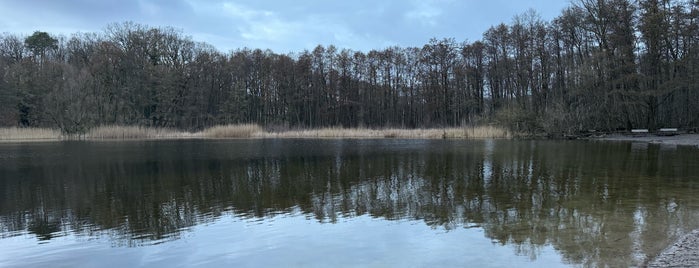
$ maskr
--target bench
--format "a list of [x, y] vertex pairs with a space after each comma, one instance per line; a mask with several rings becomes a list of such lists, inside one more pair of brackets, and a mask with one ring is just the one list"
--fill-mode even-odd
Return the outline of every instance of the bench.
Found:
[[656, 135], [661, 136], [673, 136], [678, 135], [678, 129], [676, 128], [660, 128], [656, 134]]
[[647, 129], [632, 129], [631, 132], [632, 136], [638, 137], [642, 136], [646, 136], [649, 132], [649, 130]]

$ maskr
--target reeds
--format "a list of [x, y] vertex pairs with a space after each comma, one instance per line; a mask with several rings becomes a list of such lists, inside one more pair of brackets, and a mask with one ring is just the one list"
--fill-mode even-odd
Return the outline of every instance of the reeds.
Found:
[[192, 137], [193, 135], [187, 132], [182, 132], [167, 128], [144, 127], [138, 126], [128, 126], [110, 125], [108, 126], [102, 126], [91, 129], [84, 135], [86, 139], [102, 140], [105, 139], [149, 139], [182, 138]]
[[203, 130], [195, 135], [206, 138], [248, 138], [264, 136], [265, 132], [259, 125], [253, 124], [237, 124], [233, 125], [226, 125], [216, 126]]
[[328, 128], [302, 130], [294, 130], [279, 132], [264, 133], [264, 137], [273, 138], [364, 138], [381, 137], [382, 134], [378, 130], [364, 129], [360, 128], [348, 129], [336, 127]]
[[268, 132], [258, 125], [254, 124], [237, 124], [216, 126], [195, 133], [185, 132], [167, 128], [110, 125], [93, 128], [83, 135], [75, 137], [61, 135], [60, 131], [46, 128], [0, 128], [0, 141], [27, 140], [54, 140], [74, 138], [92, 140], [146, 139], [210, 138], [222, 139], [227, 138], [390, 138], [413, 139], [464, 139], [513, 138], [512, 134], [506, 129], [494, 126], [471, 126], [455, 128], [407, 129], [398, 129], [392, 128], [386, 129], [346, 128], [336, 127], [305, 130], [295, 130], [276, 132]]
[[46, 128], [25, 128], [11, 127], [9, 128], [0, 128], [0, 141], [14, 141], [37, 140], [56, 140], [61, 139], [61, 132], [58, 130]]
[[297, 130], [274, 133], [263, 133], [262, 137], [277, 138], [388, 138], [421, 139], [461, 139], [512, 138], [511, 133], [506, 129], [493, 126], [470, 126], [461, 128], [442, 128], [420, 129], [377, 129], [355, 128], [328, 128], [305, 130]]
[[513, 135], [510, 131], [506, 129], [501, 127], [492, 126], [482, 126], [464, 127], [464, 138], [474, 139], [497, 138], [501, 138], [508, 139], [513, 137]]

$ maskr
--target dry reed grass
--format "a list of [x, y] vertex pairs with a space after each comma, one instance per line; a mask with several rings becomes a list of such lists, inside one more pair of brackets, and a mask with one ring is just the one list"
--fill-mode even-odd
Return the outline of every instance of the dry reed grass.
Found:
[[355, 128], [327, 128], [307, 130], [298, 130], [275, 133], [265, 133], [260, 137], [277, 138], [384, 138], [427, 139], [459, 139], [457, 138], [468, 139], [499, 138], [511, 138], [512, 136], [507, 129], [491, 126], [480, 126], [474, 127], [470, 126], [461, 128], [447, 128], [439, 129], [435, 128], [429, 129], [377, 129]]
[[109, 126], [102, 126], [91, 129], [84, 135], [86, 139], [100, 140], [103, 139], [147, 139], [170, 138], [182, 138], [193, 137], [192, 133], [182, 132], [176, 130], [165, 128], [144, 127], [136, 126], [127, 126], [111, 125]]
[[11, 127], [9, 128], [0, 128], [0, 141], [12, 141], [35, 140], [56, 140], [61, 139], [61, 132], [58, 130], [46, 128], [25, 128]]
[[[165, 139], [188, 138], [391, 138], [414, 139], [461, 139], [512, 138], [512, 134], [506, 129], [494, 126], [471, 126], [456, 128], [408, 129], [394, 129], [340, 128], [326, 128], [306, 130], [295, 130], [279, 132], [267, 132], [261, 127], [255, 124], [239, 124], [237, 125], [229, 125], [215, 126], [196, 133], [184, 132], [172, 129], [132, 126], [120, 126], [116, 125], [96, 127], [88, 131], [82, 138], [90, 140], [119, 139]], [[27, 140], [56, 140], [69, 137], [65, 137], [57, 130], [42, 128], [0, 128], [0, 141]]]
[[216, 126], [203, 130], [195, 135], [206, 138], [246, 138], [259, 137], [264, 136], [265, 131], [258, 125], [254, 124], [237, 124], [233, 125], [226, 125]]
[[464, 127], [464, 138], [476, 139], [491, 138], [504, 138], [508, 139], [513, 137], [513, 135], [510, 131], [506, 129], [501, 127], [491, 126], [478, 126], [474, 127]]
[[281, 132], [265, 133], [263, 137], [272, 138], [364, 138], [381, 137], [382, 133], [378, 130], [356, 128], [352, 129], [339, 128], [335, 127], [336, 128], [327, 128], [304, 130], [294, 130]]

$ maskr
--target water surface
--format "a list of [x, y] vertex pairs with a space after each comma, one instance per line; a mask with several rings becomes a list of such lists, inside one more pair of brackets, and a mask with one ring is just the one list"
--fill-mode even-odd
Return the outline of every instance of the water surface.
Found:
[[50, 266], [55, 267], [209, 266], [256, 267], [299, 266], [489, 267], [624, 266], [640, 265], [680, 235], [699, 226], [699, 150], [691, 147], [650, 145], [645, 143], [561, 141], [340, 140], [259, 140], [132, 141], [128, 142], [72, 142], [0, 144], [0, 253], [0, 267]]

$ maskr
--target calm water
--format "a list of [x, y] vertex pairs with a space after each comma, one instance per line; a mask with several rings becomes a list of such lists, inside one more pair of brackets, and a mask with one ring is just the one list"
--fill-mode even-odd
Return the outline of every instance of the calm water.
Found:
[[134, 266], [321, 267], [345, 266], [412, 267], [509, 267], [604, 266], [621, 267], [639, 264], [659, 252], [681, 234], [699, 227], [699, 149], [630, 143], [540, 141], [353, 140], [196, 140], [186, 141], [80, 142], [0, 144], [0, 267], [130, 267]]

